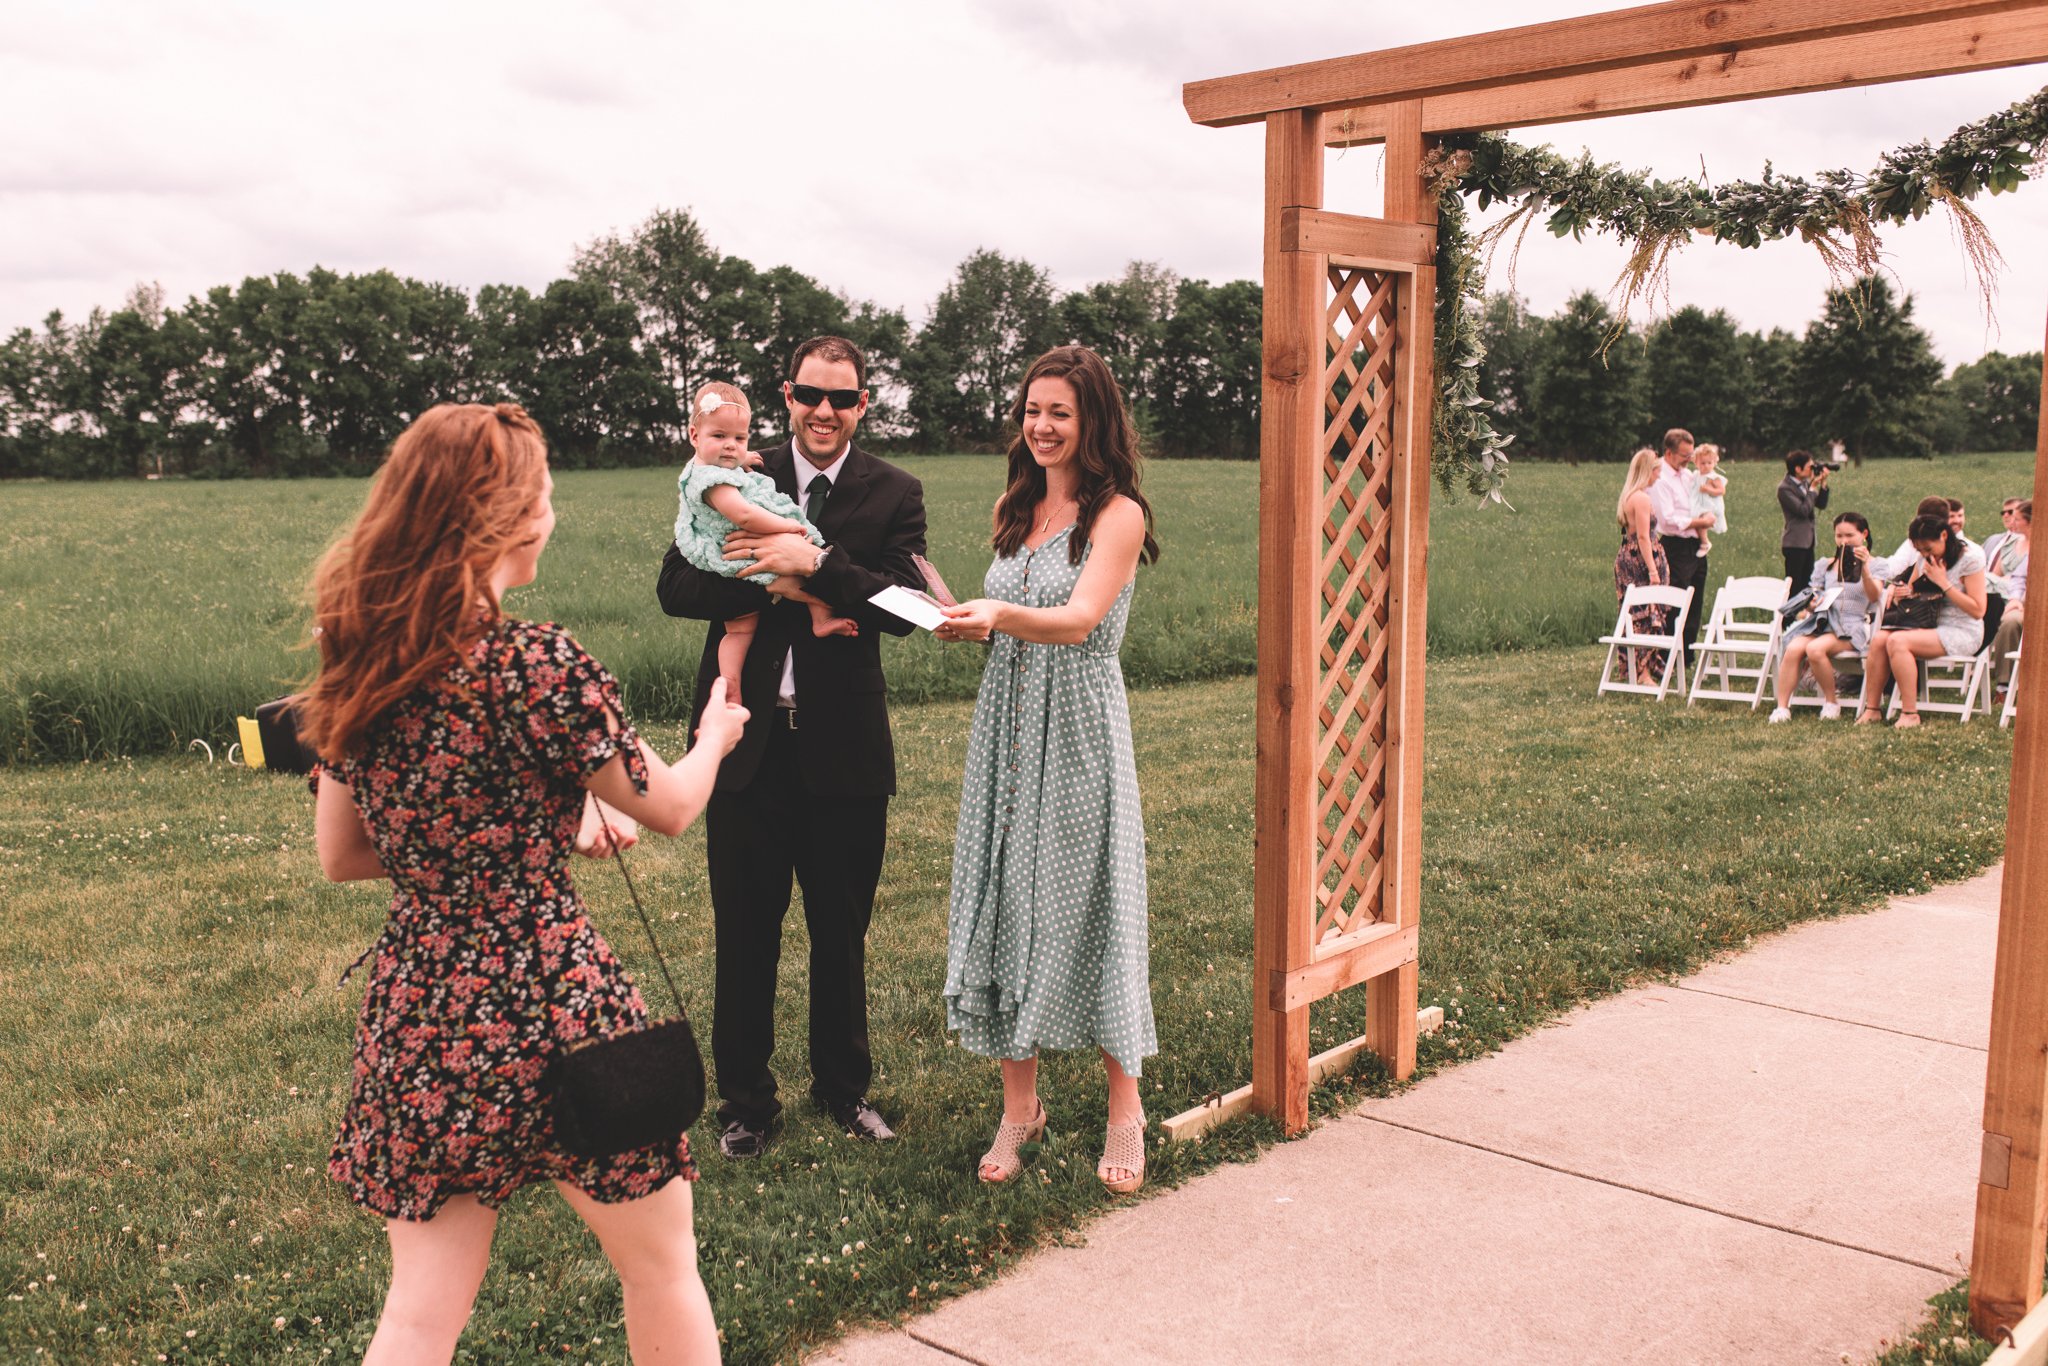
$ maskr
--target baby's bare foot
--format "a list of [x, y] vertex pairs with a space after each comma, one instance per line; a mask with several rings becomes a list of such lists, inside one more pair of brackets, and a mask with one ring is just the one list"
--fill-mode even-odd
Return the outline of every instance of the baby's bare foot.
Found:
[[859, 634], [858, 624], [854, 619], [842, 617], [814, 618], [813, 632], [816, 637], [842, 636], [855, 637]]

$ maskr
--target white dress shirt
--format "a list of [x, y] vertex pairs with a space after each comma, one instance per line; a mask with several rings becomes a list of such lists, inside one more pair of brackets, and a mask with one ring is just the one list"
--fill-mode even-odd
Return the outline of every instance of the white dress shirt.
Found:
[[[803, 508], [808, 502], [808, 489], [815, 478], [821, 475], [835, 488], [838, 475], [844, 468], [845, 447], [823, 468], [813, 463], [794, 438], [791, 443], [798, 505]], [[794, 649], [786, 653], [779, 690], [778, 705], [787, 708], [795, 708]]]
[[1649, 493], [1656, 532], [1661, 536], [1697, 538], [1699, 533], [1691, 524], [1695, 514], [1691, 506], [1691, 490], [1683, 472], [1660, 459], [1661, 471], [1650, 487]]

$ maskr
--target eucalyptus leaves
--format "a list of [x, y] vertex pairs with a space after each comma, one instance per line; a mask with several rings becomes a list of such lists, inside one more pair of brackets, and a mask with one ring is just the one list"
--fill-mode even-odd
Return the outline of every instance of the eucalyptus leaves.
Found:
[[[1633, 305], [1662, 296], [1671, 254], [1697, 235], [1747, 248], [1795, 236], [1813, 246], [1839, 284], [1876, 270], [1881, 262], [1877, 226], [1920, 219], [1937, 206], [1951, 214], [1988, 310], [2003, 257], [1968, 201], [1983, 193], [2003, 193], [2040, 174], [2048, 157], [2048, 88], [2000, 112], [1961, 128], [1937, 146], [1923, 141], [1887, 153], [1870, 173], [1827, 170], [1810, 177], [1779, 177], [1767, 162], [1761, 179], [1710, 185], [1698, 180], [1668, 181], [1594, 162], [1589, 152], [1569, 159], [1546, 147], [1529, 148], [1492, 133], [1447, 136], [1424, 165], [1440, 198], [1436, 361], [1440, 387], [1433, 429], [1434, 472], [1445, 489], [1459, 482], [1479, 497], [1499, 501], [1507, 470], [1506, 441], [1493, 428], [1476, 382], [1485, 351], [1477, 336], [1477, 313], [1486, 281], [1479, 255], [1513, 234], [1516, 241], [1540, 218], [1554, 236], [1606, 233], [1633, 247], [1616, 287], [1618, 315], [1625, 319]], [[1515, 205], [1507, 216], [1475, 237], [1466, 222], [1466, 196], [1482, 210], [1501, 203]]]

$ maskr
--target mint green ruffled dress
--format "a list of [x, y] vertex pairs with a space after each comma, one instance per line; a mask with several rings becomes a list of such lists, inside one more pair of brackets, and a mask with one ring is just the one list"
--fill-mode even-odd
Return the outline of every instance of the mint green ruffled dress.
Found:
[[[1134, 590], [1127, 584], [1101, 623], [1080, 644], [1031, 644], [997, 632], [993, 638], [971, 726], [956, 834], [945, 987], [948, 1024], [969, 1052], [997, 1058], [1025, 1060], [1042, 1048], [1102, 1047], [1133, 1077], [1157, 1047], [1149, 987], [1147, 888], [1143, 823], [1119, 652]], [[995, 560], [984, 579], [985, 596], [1031, 607], [1055, 607], [1067, 603], [1084, 565], [1068, 563], [1067, 529], [1037, 548]]]
[[816, 545], [824, 546], [824, 538], [804, 516], [798, 504], [776, 486], [772, 478], [756, 470], [731, 469], [692, 460], [679, 478], [680, 504], [674, 530], [674, 541], [683, 558], [699, 569], [729, 577], [753, 565], [752, 559], [725, 559], [724, 540], [736, 526], [707, 502], [704, 494], [719, 484], [737, 487], [747, 502], [772, 514], [792, 519], [803, 525], [805, 535]]

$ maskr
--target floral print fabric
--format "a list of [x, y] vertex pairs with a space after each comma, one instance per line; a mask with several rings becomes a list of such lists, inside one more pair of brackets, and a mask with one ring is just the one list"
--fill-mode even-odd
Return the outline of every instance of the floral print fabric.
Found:
[[368, 954], [369, 983], [357, 1030], [351, 1095], [328, 1169], [357, 1203], [382, 1216], [425, 1220], [452, 1196], [472, 1194], [494, 1208], [530, 1181], [562, 1180], [605, 1202], [645, 1196], [675, 1177], [695, 1178], [686, 1138], [602, 1159], [581, 1158], [557, 1146], [542, 1084], [549, 1062], [564, 1045], [638, 1028], [646, 1019], [639, 991], [592, 925], [567, 871], [586, 796], [581, 781], [619, 754], [636, 788], [646, 790], [647, 772], [612, 676], [558, 627], [503, 619], [441, 681], [406, 700], [377, 722], [354, 756], [323, 771], [349, 788], [394, 887], [389, 922]]

